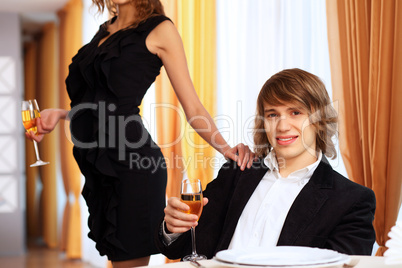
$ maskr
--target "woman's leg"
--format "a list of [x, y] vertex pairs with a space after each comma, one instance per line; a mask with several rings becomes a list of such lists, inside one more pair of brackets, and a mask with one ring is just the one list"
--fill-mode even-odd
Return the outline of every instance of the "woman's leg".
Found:
[[125, 268], [142, 266], [146, 266], [149, 264], [150, 256], [146, 256], [148, 257], [145, 257], [134, 259], [123, 261], [116, 261], [112, 262], [113, 266], [113, 268]]

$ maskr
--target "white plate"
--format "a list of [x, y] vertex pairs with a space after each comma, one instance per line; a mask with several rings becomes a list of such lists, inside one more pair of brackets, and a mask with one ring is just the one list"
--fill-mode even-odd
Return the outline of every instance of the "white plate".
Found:
[[215, 261], [219, 264], [226, 267], [241, 268], [339, 268], [343, 267], [344, 264], [347, 263], [347, 260], [334, 262], [324, 264], [308, 265], [277, 265], [273, 266], [269, 265], [262, 266], [250, 265], [246, 265], [234, 264], [220, 261], [215, 258], [216, 259], [212, 259]]
[[224, 250], [217, 253], [214, 259], [219, 262], [227, 264], [231, 264], [237, 266], [248, 266], [281, 267], [285, 266], [298, 267], [312, 267], [310, 266], [329, 267], [345, 263], [349, 260], [349, 256], [337, 252], [332, 250], [306, 247], [278, 246], [279, 247], [261, 248], [251, 248], [228, 250]]

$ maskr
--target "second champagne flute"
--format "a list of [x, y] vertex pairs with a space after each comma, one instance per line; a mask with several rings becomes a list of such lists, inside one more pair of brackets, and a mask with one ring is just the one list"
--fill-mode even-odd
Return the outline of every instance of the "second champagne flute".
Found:
[[[22, 119], [24, 127], [27, 132], [33, 131], [36, 135], [37, 129], [36, 122], [36, 118], [40, 118], [39, 107], [35, 99], [30, 100], [22, 101], [21, 111], [22, 115]], [[34, 148], [35, 149], [36, 161], [35, 163], [30, 165], [30, 167], [40, 166], [49, 164], [49, 162], [45, 162], [40, 159], [37, 143], [35, 140], [33, 140]]]
[[[201, 181], [198, 179], [183, 179], [181, 186], [181, 198], [182, 202], [186, 203], [190, 208], [186, 213], [190, 214], [194, 214], [200, 217], [202, 212], [203, 206], [203, 198]], [[184, 261], [194, 261], [208, 259], [203, 255], [199, 255], [196, 251], [195, 227], [191, 227], [192, 250], [192, 254], [188, 255], [183, 258]]]

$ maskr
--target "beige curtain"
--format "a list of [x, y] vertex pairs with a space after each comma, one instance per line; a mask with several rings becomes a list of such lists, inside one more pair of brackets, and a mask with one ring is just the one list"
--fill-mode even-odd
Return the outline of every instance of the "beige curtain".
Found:
[[[157, 131], [158, 144], [160, 145], [168, 167], [168, 174], [167, 197], [180, 197], [180, 183], [183, 177], [184, 168], [183, 167], [180, 135], [182, 127], [180, 115], [182, 112], [179, 107], [179, 102], [174, 92], [164, 68], [162, 68], [161, 73], [158, 77], [155, 84], [156, 96], [156, 102], [158, 105], [156, 109]], [[177, 1], [165, 0], [163, 3], [166, 15], [170, 18], [177, 27]]]
[[[79, 199], [81, 191], [81, 174], [72, 154], [72, 143], [70, 142], [68, 121], [60, 125], [60, 151], [61, 169], [66, 197], [66, 202], [64, 210], [61, 234], [61, 249], [66, 252], [66, 257], [70, 259], [82, 258], [81, 223], [81, 215], [79, 203]], [[70, 0], [58, 13], [60, 23], [59, 56], [60, 61], [58, 86], [59, 90], [59, 107], [68, 110], [70, 107], [70, 103], [65, 86], [65, 79], [68, 74], [68, 68], [72, 58], [77, 52], [82, 45], [82, 19], [83, 5], [81, 0]]]
[[[215, 154], [214, 149], [205, 143], [200, 136], [192, 131], [191, 127], [185, 121], [185, 116], [173, 90], [164, 68], [162, 68], [161, 74], [156, 81], [156, 93], [157, 137], [168, 166], [168, 174], [167, 197], [178, 197], [180, 193], [180, 184], [183, 177], [183, 173], [187, 171], [189, 177], [201, 179], [204, 186], [213, 179], [213, 169], [206, 160], [210, 160]], [[201, 101], [213, 117], [216, 111], [216, 97], [215, 93], [216, 87], [216, 39], [215, 0], [198, 1], [194, 0], [162, 0], [166, 14], [174, 23], [182, 37], [191, 77]], [[183, 159], [186, 163], [190, 163], [189, 169], [185, 170]], [[167, 262], [178, 260], [167, 260]], [[181, 138], [184, 132], [184, 139]], [[194, 148], [198, 146], [203, 148]]]
[[[39, 183], [39, 177], [38, 168], [31, 168], [30, 165], [36, 161], [34, 148], [32, 140], [25, 139], [25, 154], [26, 184], [26, 211], [27, 233], [28, 238], [36, 238], [40, 237], [42, 233], [40, 228], [39, 203], [37, 196], [39, 196], [37, 184]], [[25, 90], [24, 99], [27, 100], [36, 98], [37, 68], [37, 61], [38, 51], [36, 41], [32, 41], [24, 45], [24, 72]]]
[[402, 170], [399, 165], [402, 157], [402, 126], [400, 116], [402, 112], [402, 107], [399, 103], [402, 98], [402, 2], [398, 0], [327, 0], [328, 31], [332, 81], [334, 100], [339, 101], [340, 121], [340, 147], [347, 171], [351, 179], [374, 190], [377, 200], [377, 208], [374, 223], [379, 249], [376, 255], [383, 255], [390, 228], [395, 224], [402, 199]]
[[[50, 248], [54, 248], [58, 246], [57, 210], [57, 187], [56, 172], [58, 144], [57, 142], [58, 136], [57, 128], [43, 140], [39, 145], [39, 149], [42, 160], [51, 162], [49, 165], [38, 167], [43, 187], [41, 199], [41, 203], [43, 215], [42, 225], [43, 231], [43, 238], [45, 242]], [[44, 25], [39, 44], [39, 64], [37, 76], [38, 78], [38, 88], [36, 92], [36, 98], [41, 109], [57, 107], [58, 103], [58, 66], [57, 51], [58, 30], [55, 23], [49, 23]]]
[[[185, 117], [168, 79], [165, 71], [163, 68], [161, 74], [156, 83], [156, 102], [160, 105], [157, 109], [157, 128], [158, 142], [161, 146], [168, 165], [168, 177], [167, 196], [179, 196], [180, 184], [185, 171], [182, 159], [189, 164], [187, 171], [189, 177], [201, 179], [204, 186], [213, 179], [213, 167], [208, 163], [215, 156], [215, 150], [206, 143], [198, 134], [194, 132], [189, 124], [185, 122]], [[215, 0], [198, 1], [194, 0], [164, 0], [163, 2], [166, 14], [174, 22], [182, 37], [191, 76], [198, 95], [206, 108], [213, 117], [216, 112], [216, 39]], [[184, 132], [184, 138], [179, 139]]]
[[[202, 1], [194, 0], [182, 0], [178, 2], [178, 28], [182, 38], [187, 57], [189, 69], [195, 88], [200, 99], [203, 104], [213, 118], [216, 113], [216, 12], [216, 7], [215, 0], [206, 0]], [[210, 146], [194, 131], [188, 123], [183, 122], [185, 128], [184, 137], [182, 144], [184, 158], [189, 164], [187, 173], [190, 178], [197, 178], [201, 180], [204, 186], [213, 179], [213, 168], [211, 164], [215, 155], [215, 150]]]

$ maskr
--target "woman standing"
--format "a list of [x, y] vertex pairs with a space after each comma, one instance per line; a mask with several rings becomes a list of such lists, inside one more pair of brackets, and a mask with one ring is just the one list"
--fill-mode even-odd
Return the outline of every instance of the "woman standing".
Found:
[[[174, 25], [164, 14], [163, 7], [159, 0], [92, 0], [102, 13], [106, 6], [115, 15], [111, 20], [101, 25], [91, 42], [82, 47], [73, 58], [66, 81], [67, 90], [71, 101], [71, 110], [53, 109], [43, 110], [37, 122], [39, 135], [27, 134], [27, 137], [40, 141], [45, 134], [52, 131], [60, 119], [69, 119], [74, 149], [74, 156], [85, 178], [85, 183], [82, 193], [87, 203], [90, 215], [88, 221], [90, 230], [89, 235], [96, 243], [96, 247], [101, 255], [106, 255], [112, 262], [114, 267], [129, 267], [147, 265], [151, 254], [158, 253], [153, 241], [153, 234], [163, 213], [165, 205], [165, 191], [167, 178], [166, 167], [163, 156], [159, 148], [153, 141], [142, 123], [138, 108], [147, 90], [159, 74], [161, 66], [164, 65], [174, 90], [192, 127], [212, 146], [226, 157], [236, 160], [244, 168], [251, 165], [253, 154], [247, 147], [241, 144], [231, 149], [217, 129], [211, 117], [201, 103], [196, 93], [189, 74], [182, 41]], [[189, 120], [194, 117], [202, 119]]]

